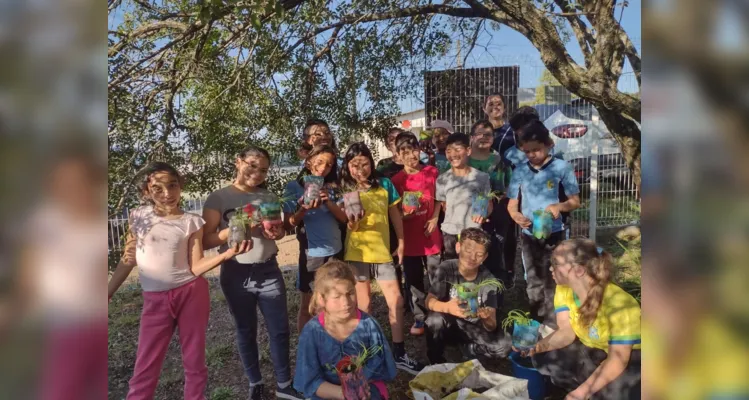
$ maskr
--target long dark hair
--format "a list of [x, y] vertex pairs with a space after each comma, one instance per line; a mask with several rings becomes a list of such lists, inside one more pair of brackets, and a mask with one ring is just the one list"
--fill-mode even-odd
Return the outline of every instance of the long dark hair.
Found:
[[371, 188], [375, 188], [379, 186], [378, 179], [382, 176], [375, 168], [375, 164], [370, 150], [364, 142], [358, 142], [350, 145], [347, 150], [342, 164], [341, 177], [341, 186], [345, 187], [350, 186], [356, 186], [358, 182], [351, 176], [348, 164], [354, 158], [358, 156], [363, 156], [367, 158], [370, 164], [371, 169], [371, 173], [368, 179], [368, 183], [370, 184]]
[[184, 179], [176, 168], [165, 162], [150, 162], [137, 173], [135, 182], [138, 188], [141, 200], [147, 204], [153, 205], [154, 203], [150, 196], [146, 194], [147, 192], [149, 180], [153, 174], [160, 172], [165, 172], [177, 179], [180, 187], [184, 187]]
[[338, 181], [337, 167], [337, 153], [334, 147], [327, 145], [317, 146], [312, 149], [306, 158], [304, 166], [298, 176], [297, 180], [303, 187], [303, 180], [304, 176], [311, 175], [311, 172], [306, 164], [314, 157], [321, 154], [331, 154], [334, 158], [334, 164], [331, 169], [331, 170], [324, 178], [324, 183], [334, 183]]

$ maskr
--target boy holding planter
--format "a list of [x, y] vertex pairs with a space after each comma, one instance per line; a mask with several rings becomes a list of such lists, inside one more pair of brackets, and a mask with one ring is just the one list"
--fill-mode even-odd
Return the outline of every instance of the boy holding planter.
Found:
[[440, 232], [437, 228], [441, 204], [435, 201], [436, 181], [439, 173], [436, 167], [422, 165], [419, 161], [420, 143], [411, 133], [401, 133], [396, 137], [395, 148], [405, 168], [391, 179], [402, 200], [404, 237], [409, 238], [405, 242], [404, 258], [402, 262], [405, 274], [405, 283], [406, 301], [414, 314], [414, 324], [409, 331], [413, 336], [422, 335], [424, 331], [426, 285], [424, 271], [426, 267], [429, 277], [439, 264], [442, 241]]
[[437, 180], [435, 197], [441, 204], [445, 211], [445, 217], [441, 227], [444, 247], [443, 259], [448, 260], [457, 258], [456, 245], [459, 233], [465, 228], [480, 227], [493, 210], [490, 202], [485, 210], [483, 215], [473, 215], [472, 206], [477, 195], [489, 193], [491, 189], [489, 175], [474, 168], [469, 165], [469, 158], [471, 154], [470, 138], [464, 133], [454, 133], [447, 138], [446, 154], [451, 166], [450, 170], [440, 175]]
[[426, 304], [429, 314], [426, 321], [427, 351], [431, 364], [445, 363], [444, 354], [445, 343], [456, 342], [465, 345], [464, 353], [471, 357], [479, 356], [492, 357], [506, 357], [511, 349], [511, 341], [497, 325], [496, 313], [499, 294], [504, 286], [482, 264], [488, 256], [490, 237], [486, 232], [474, 227], [462, 230], [460, 240], [456, 245], [458, 260], [444, 260], [436, 270], [426, 300]]
[[503, 210], [497, 205], [505, 196], [507, 186], [509, 185], [510, 169], [499, 155], [491, 151], [494, 140], [493, 125], [489, 120], [480, 120], [471, 127], [471, 144], [472, 150], [468, 165], [478, 170], [489, 174], [492, 192], [496, 194], [490, 199], [493, 211], [490, 220], [483, 224], [482, 228], [490, 234], [492, 239], [489, 257], [486, 265], [495, 276], [503, 279], [510, 288], [514, 282], [514, 261], [506, 263], [503, 254], [507, 233], [501, 222], [510, 219], [509, 215], [504, 219], [502, 214], [507, 214], [506, 205]]
[[[553, 302], [555, 285], [550, 272], [550, 261], [551, 253], [558, 244], [567, 238], [566, 229], [563, 213], [568, 213], [580, 207], [579, 190], [578, 183], [571, 165], [565, 161], [551, 156], [550, 152], [553, 145], [548, 129], [540, 121], [536, 120], [524, 126], [518, 139], [518, 144], [527, 157], [528, 161], [516, 167], [513, 173], [508, 192], [508, 211], [513, 220], [522, 228], [521, 243], [523, 265], [526, 272], [527, 290], [532, 318], [540, 321], [549, 326], [556, 327], [553, 309]], [[522, 195], [522, 210], [518, 209]]]

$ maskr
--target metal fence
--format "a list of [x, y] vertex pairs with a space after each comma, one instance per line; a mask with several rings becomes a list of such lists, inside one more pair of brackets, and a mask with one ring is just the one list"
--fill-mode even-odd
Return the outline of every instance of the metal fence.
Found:
[[[585, 125], [586, 132], [581, 139], [565, 147], [567, 140], [552, 135], [556, 142], [557, 155], [573, 164], [581, 192], [581, 208], [571, 213], [571, 237], [595, 237], [597, 229], [638, 224], [640, 217], [640, 197], [633, 179], [618, 146], [598, 117], [597, 112], [591, 104], [576, 98], [560, 86], [537, 86], [535, 91], [543, 89], [543, 94], [533, 97], [533, 88], [511, 90], [503, 82], [507, 80], [515, 84], [525, 76], [540, 76], [543, 66], [520, 63], [518, 76], [517, 67], [497, 69], [502, 72], [500, 81], [494, 81], [481, 75], [462, 86], [473, 89], [457, 94], [465, 101], [472, 104], [472, 111], [478, 119], [480, 108], [475, 108], [477, 101], [483, 101], [483, 91], [480, 96], [468, 93], [482, 82], [489, 82], [491, 91], [504, 92], [508, 107], [508, 116], [520, 105], [531, 105], [539, 111], [540, 118], [553, 133], [560, 125], [553, 124], [555, 113], [562, 113], [567, 123]], [[127, 212], [119, 217], [109, 220], [109, 252], [121, 251], [127, 227]], [[638, 88], [635, 75], [625, 73], [620, 80], [619, 86], [623, 91], [636, 92]], [[200, 213], [205, 201], [204, 197], [185, 200], [184, 210]], [[433, 120], [446, 110], [435, 105], [433, 115], [425, 115], [427, 121]], [[461, 119], [461, 128], [468, 128], [462, 114], [455, 114], [455, 118]]]

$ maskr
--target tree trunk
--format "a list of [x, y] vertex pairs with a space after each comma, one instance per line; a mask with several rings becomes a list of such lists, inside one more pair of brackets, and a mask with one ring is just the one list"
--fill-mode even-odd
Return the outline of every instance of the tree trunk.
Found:
[[596, 107], [603, 122], [619, 144], [627, 166], [632, 174], [638, 193], [640, 192], [641, 176], [641, 130], [634, 121], [618, 113], [603, 107]]

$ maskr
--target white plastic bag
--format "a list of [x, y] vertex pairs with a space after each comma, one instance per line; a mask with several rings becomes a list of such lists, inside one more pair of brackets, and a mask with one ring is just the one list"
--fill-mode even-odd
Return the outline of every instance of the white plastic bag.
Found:
[[[503, 400], [524, 400], [529, 398], [526, 380], [516, 378], [488, 371], [483, 367], [479, 361], [474, 359], [461, 364], [450, 363], [428, 366], [423, 369], [409, 384], [415, 400], [459, 400], [480, 399]], [[480, 394], [470, 389], [488, 389]], [[457, 388], [462, 388], [458, 392], [453, 393]]]

